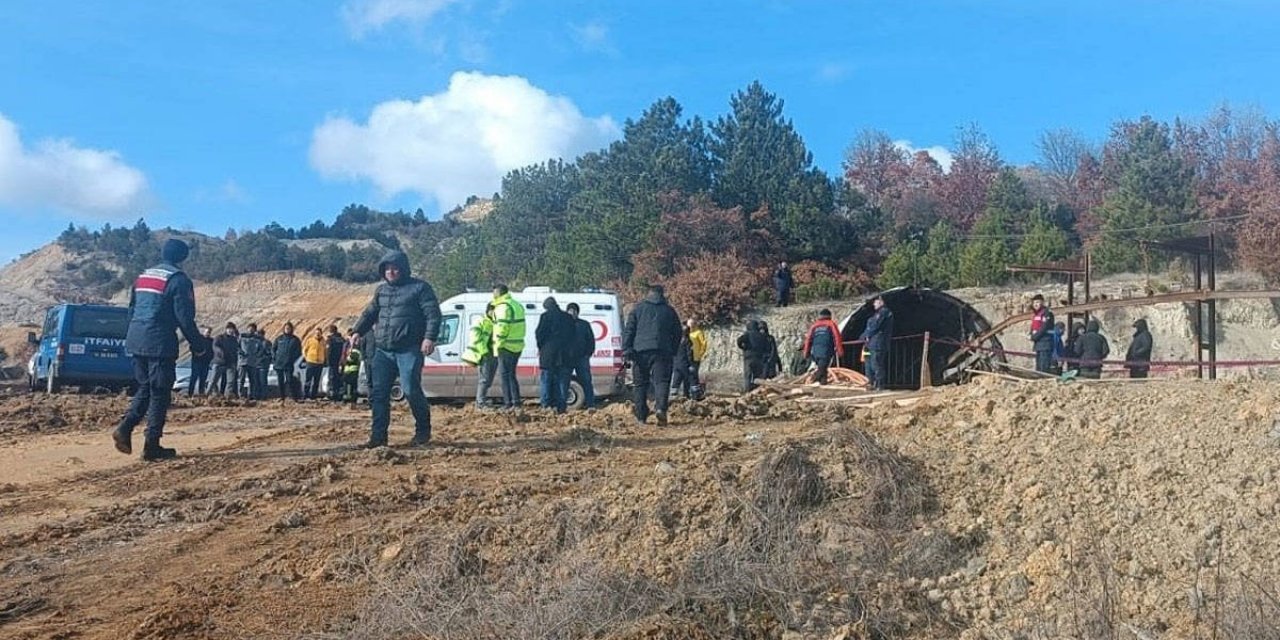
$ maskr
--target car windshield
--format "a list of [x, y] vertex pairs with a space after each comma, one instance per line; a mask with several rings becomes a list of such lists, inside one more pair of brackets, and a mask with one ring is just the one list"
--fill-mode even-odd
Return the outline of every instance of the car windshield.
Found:
[[70, 326], [70, 336], [76, 338], [96, 337], [97, 338], [122, 339], [126, 337], [129, 321], [127, 309], [102, 309], [82, 308], [73, 310]]

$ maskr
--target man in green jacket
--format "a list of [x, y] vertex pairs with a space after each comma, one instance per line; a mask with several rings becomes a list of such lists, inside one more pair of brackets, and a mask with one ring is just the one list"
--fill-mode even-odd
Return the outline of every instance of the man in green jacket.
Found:
[[513, 298], [506, 285], [500, 284], [495, 286], [492, 304], [494, 308], [495, 322], [493, 337], [499, 375], [503, 390], [503, 405], [505, 409], [516, 409], [522, 404], [517, 373], [518, 362], [524, 347], [526, 330], [524, 306]]
[[497, 365], [497, 360], [494, 354], [494, 307], [491, 302], [486, 308], [485, 314], [476, 325], [471, 328], [468, 344], [462, 356], [462, 360], [478, 369], [477, 387], [475, 400], [477, 409], [491, 407], [488, 397]]

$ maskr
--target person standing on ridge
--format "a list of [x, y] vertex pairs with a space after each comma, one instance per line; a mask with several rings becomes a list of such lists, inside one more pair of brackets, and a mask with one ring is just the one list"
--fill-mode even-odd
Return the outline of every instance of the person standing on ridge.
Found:
[[126, 350], [133, 359], [134, 376], [137, 388], [127, 411], [113, 432], [112, 437], [116, 450], [125, 454], [132, 454], [132, 431], [146, 417], [147, 423], [142, 459], [148, 462], [176, 458], [176, 450], [161, 445], [174, 382], [178, 345], [177, 331], [181, 331], [193, 354], [202, 354], [212, 349], [212, 345], [195, 324], [196, 308], [193, 283], [179, 267], [189, 254], [189, 248], [184, 241], [170, 238], [162, 247], [162, 262], [142, 272], [135, 280], [130, 294], [129, 323], [126, 335]]
[[781, 261], [775, 270], [772, 277], [775, 293], [776, 306], [781, 307], [785, 307], [789, 305], [792, 287], [794, 283], [790, 266], [785, 261]]
[[430, 406], [422, 387], [422, 373], [425, 357], [434, 353], [442, 322], [442, 315], [438, 299], [431, 285], [412, 276], [408, 257], [401, 251], [392, 251], [383, 258], [378, 267], [382, 279], [372, 299], [353, 328], [355, 338], [377, 325], [377, 330], [364, 358], [372, 368], [372, 384], [370, 395], [372, 419], [370, 438], [364, 448], [386, 447], [391, 416], [390, 397], [393, 381], [398, 377], [414, 418], [414, 436], [407, 446], [424, 446], [430, 443], [432, 432]]

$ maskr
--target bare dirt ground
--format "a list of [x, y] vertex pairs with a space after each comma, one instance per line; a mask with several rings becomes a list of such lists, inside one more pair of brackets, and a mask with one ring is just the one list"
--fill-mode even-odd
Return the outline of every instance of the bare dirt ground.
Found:
[[[1265, 382], [1003, 383], [989, 380], [935, 392], [912, 406], [859, 409], [720, 399], [675, 408], [669, 429], [634, 426], [622, 404], [577, 416], [480, 414], [469, 408], [435, 408], [436, 443], [428, 449], [353, 450], [367, 435], [367, 411], [333, 406], [176, 400], [166, 441], [184, 457], [150, 465], [112, 451], [108, 432], [128, 401], [121, 397], [0, 393], [0, 637], [5, 638], [831, 638], [1274, 638], [1280, 561], [1280, 431], [1275, 425], [1280, 385]], [[410, 420], [397, 408], [391, 441], [408, 440]]]

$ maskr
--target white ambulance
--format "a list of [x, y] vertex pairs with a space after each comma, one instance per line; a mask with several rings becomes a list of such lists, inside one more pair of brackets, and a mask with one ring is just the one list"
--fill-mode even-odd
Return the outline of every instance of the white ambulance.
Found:
[[[562, 310], [570, 303], [577, 303], [580, 308], [580, 318], [589, 322], [595, 331], [596, 349], [590, 360], [593, 388], [597, 399], [620, 396], [626, 392], [622, 338], [623, 322], [621, 301], [614, 292], [596, 289], [585, 289], [580, 292], [560, 292], [547, 287], [528, 287], [510, 294], [525, 307], [526, 341], [517, 368], [521, 394], [525, 398], [539, 398], [539, 363], [535, 335], [545, 298], [554, 297]], [[425, 358], [422, 381], [426, 396], [434, 398], [474, 399], [478, 380], [478, 368], [467, 364], [461, 359], [473, 326], [479, 323], [492, 297], [491, 292], [469, 292], [449, 298], [441, 303], [442, 324], [435, 352]], [[575, 377], [571, 380], [567, 402], [570, 408], [582, 407], [584, 400], [580, 381]], [[500, 401], [502, 394], [500, 377], [496, 372], [489, 396]], [[395, 388], [392, 397], [403, 397]], [[364, 375], [359, 386], [365, 387]]]

